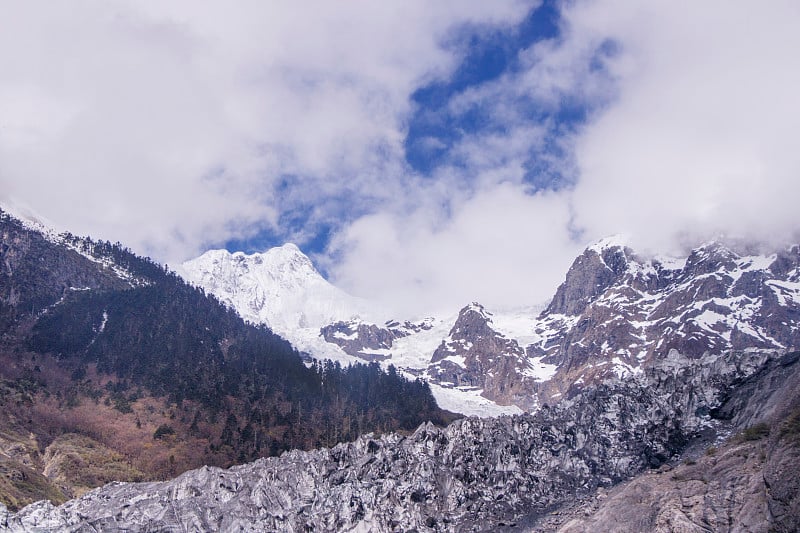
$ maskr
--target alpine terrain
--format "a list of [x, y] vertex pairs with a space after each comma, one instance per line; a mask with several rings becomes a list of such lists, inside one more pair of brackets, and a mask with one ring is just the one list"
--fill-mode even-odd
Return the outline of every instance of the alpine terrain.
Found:
[[0, 467], [0, 501], [13, 510], [43, 498], [59, 503], [111, 481], [162, 480], [204, 465], [228, 466], [287, 451], [331, 446], [371, 431], [413, 430], [424, 421], [445, 424], [455, 418], [439, 409], [425, 383], [367, 363], [345, 367], [335, 363], [306, 364], [290, 344], [262, 325], [248, 325], [235, 312], [152, 261], [136, 256], [119, 245], [57, 233], [0, 212]]
[[[13, 512], [0, 507], [0, 521], [9, 531], [170, 531], [796, 531], [800, 525], [800, 329], [800, 246], [763, 254], [710, 242], [679, 260], [641, 256], [614, 238], [591, 245], [576, 259], [548, 305], [496, 314], [472, 302], [450, 317], [384, 318], [369, 303], [349, 296], [327, 283], [293, 244], [251, 256], [214, 251], [182, 266], [185, 276], [252, 324], [236, 326], [257, 335], [267, 335], [266, 325], [299, 347], [307, 357], [289, 373], [324, 388], [332, 375], [342, 384], [332, 411], [318, 411], [314, 423], [331, 429], [330, 416], [354, 416], [360, 411], [335, 408], [356, 384], [338, 377], [356, 368], [340, 364], [364, 363], [379, 381], [366, 401], [402, 397], [416, 390], [424, 399], [427, 381], [439, 405], [473, 415], [440, 426], [425, 421], [410, 431], [394, 431], [390, 425], [369, 428], [370, 416], [360, 420], [357, 433], [325, 433], [338, 444], [280, 453], [226, 469], [211, 465], [185, 472], [171, 480], [107, 484], [60, 505], [43, 500]], [[98, 357], [95, 337], [110, 330], [116, 307], [102, 297], [100, 307], [70, 308], [69, 316], [93, 317], [74, 341], [49, 334], [29, 345], [58, 358]], [[252, 387], [242, 373], [234, 375], [242, 384], [202, 384], [207, 395], [221, 387], [229, 396], [214, 397], [214, 402], [232, 401]], [[397, 406], [441, 423], [446, 416], [421, 400]], [[221, 358], [217, 373], [232, 365], [260, 375], [248, 362], [253, 355], [233, 350], [239, 358]], [[69, 302], [57, 299], [31, 320], [45, 323]], [[285, 432], [314, 431], [296, 416], [283, 427]], [[201, 337], [203, 345], [225, 346], [227, 337]], [[207, 364], [204, 352], [195, 344], [194, 366]], [[132, 381], [124, 366], [107, 368]], [[414, 421], [393, 415], [401, 430]], [[183, 401], [203, 403], [184, 388]], [[245, 405], [257, 412], [261, 398]], [[238, 421], [234, 436], [246, 432]]]
[[380, 312], [329, 284], [293, 244], [251, 256], [214, 250], [182, 265], [187, 280], [205, 288], [253, 322], [267, 324], [303, 351], [316, 358], [329, 358], [344, 362], [377, 361], [428, 380], [440, 406], [466, 414], [498, 414], [537, 410], [540, 405], [571, 397], [586, 386], [613, 377], [641, 374], [646, 366], [674, 350], [691, 359], [751, 348], [783, 350], [798, 346], [800, 316], [800, 248], [796, 247], [765, 255], [738, 253], [717, 242], [708, 243], [681, 259], [641, 257], [615, 237], [590, 246], [575, 261], [548, 306], [493, 313], [478, 303], [471, 303], [452, 316], [374, 321]]

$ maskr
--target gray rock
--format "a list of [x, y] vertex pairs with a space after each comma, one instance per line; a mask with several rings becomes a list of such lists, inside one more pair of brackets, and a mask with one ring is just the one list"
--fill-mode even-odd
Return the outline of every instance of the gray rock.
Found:
[[395, 321], [387, 322], [384, 327], [358, 320], [351, 320], [346, 322], [341, 321], [322, 327], [320, 333], [327, 342], [340, 346], [345, 353], [369, 361], [378, 361], [391, 358], [390, 350], [395, 339], [405, 337], [412, 333], [430, 329], [432, 325], [429, 321], [415, 322], [406, 321], [402, 323]]
[[[465, 418], [443, 429], [426, 424], [411, 435], [364, 436], [355, 442], [309, 452], [296, 451], [230, 469], [201, 468], [164, 483], [112, 484], [56, 508], [42, 501], [6, 518], [6, 527], [12, 531], [155, 531], [345, 531], [490, 531], [549, 513], [579, 499], [589, 497], [600, 487], [609, 487], [647, 469], [661, 466], [681, 453], [692, 438], [715, 426], [709, 414], [733, 398], [737, 388], [756, 379], [767, 383], [776, 371], [795, 376], [798, 363], [755, 350], [693, 360], [674, 353], [640, 377], [606, 382], [556, 406], [543, 409], [534, 414], [492, 419]], [[789, 486], [785, 507], [794, 505]]]
[[800, 252], [797, 246], [776, 254], [774, 259], [757, 256], [740, 256], [719, 243], [711, 243], [692, 252], [682, 267], [667, 268], [657, 259], [645, 260], [619, 245], [593, 246], [575, 261], [551, 304], [539, 317], [541, 341], [525, 348], [529, 357], [544, 357], [544, 361], [558, 366], [558, 371], [550, 381], [535, 388], [541, 402], [552, 402], [575, 395], [583, 388], [611, 377], [638, 373], [661, 360], [673, 350], [693, 359], [751, 348], [782, 350], [800, 346]]
[[628, 255], [632, 253], [629, 249], [619, 246], [611, 246], [598, 250], [590, 248], [577, 258], [567, 273], [566, 280], [559, 288], [545, 312], [549, 314], [579, 315], [593, 299], [600, 295], [624, 274], [628, 265]]
[[502, 405], [516, 405], [527, 410], [534, 410], [537, 406], [535, 391], [536, 381], [526, 371], [529, 366], [527, 355], [515, 340], [507, 338], [492, 328], [491, 315], [477, 302], [462, 309], [448, 336], [433, 353], [427, 372], [428, 377], [445, 386], [468, 387], [482, 390], [482, 395]]
[[[390, 357], [389, 350], [395, 337], [392, 331], [386, 328], [382, 328], [375, 325], [354, 321], [345, 322], [341, 321], [321, 328], [321, 333], [325, 341], [338, 345], [348, 354], [369, 361], [379, 361]], [[386, 350], [386, 353], [375, 353], [376, 350]]]
[[800, 419], [800, 374], [796, 365], [797, 357], [791, 356], [781, 361], [770, 361], [730, 391], [717, 413], [732, 420], [731, 432], [733, 436], [726, 444], [716, 447], [689, 449], [675, 467], [642, 474], [607, 491], [601, 490], [574, 505], [563, 507], [559, 513], [537, 518], [518, 530], [525, 531], [573, 533], [588, 531], [653, 532], [689, 531], [782, 532], [797, 531], [800, 526], [800, 436], [788, 429]]

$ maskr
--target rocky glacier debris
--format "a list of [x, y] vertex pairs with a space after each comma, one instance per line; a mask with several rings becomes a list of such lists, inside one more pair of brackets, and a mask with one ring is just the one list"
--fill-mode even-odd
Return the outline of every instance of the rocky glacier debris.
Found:
[[[676, 460], [691, 442], [722, 424], [744, 424], [764, 415], [777, 391], [786, 389], [786, 383], [797, 383], [798, 358], [763, 350], [749, 350], [691, 359], [672, 350], [669, 357], [626, 379], [611, 378], [584, 390], [572, 398], [530, 414], [485, 419], [465, 418], [441, 429], [426, 423], [410, 435], [366, 435], [353, 442], [309, 452], [293, 451], [226, 470], [204, 467], [164, 483], [112, 484], [56, 508], [47, 502], [38, 502], [13, 515], [3, 511], [0, 521], [10, 531], [234, 530], [239, 531], [491, 531], [513, 523], [531, 523], [570, 502], [593, 495], [599, 487], [611, 487], [643, 471], [655, 469]], [[761, 396], [753, 395], [748, 387], [762, 391]]]

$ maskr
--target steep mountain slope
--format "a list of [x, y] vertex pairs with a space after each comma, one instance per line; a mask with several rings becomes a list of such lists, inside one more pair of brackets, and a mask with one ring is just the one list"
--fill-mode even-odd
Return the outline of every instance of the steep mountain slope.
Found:
[[[689, 444], [703, 445], [719, 431], [744, 430], [743, 425], [777, 418], [785, 430], [778, 439], [797, 439], [796, 419], [790, 417], [786, 426], [782, 406], [795, 408], [800, 378], [798, 353], [781, 356], [755, 350], [689, 360], [676, 353], [640, 374], [584, 390], [571, 400], [531, 415], [457, 421], [443, 430], [424, 424], [412, 435], [365, 436], [352, 443], [310, 452], [293, 452], [229, 470], [203, 468], [162, 484], [113, 484], [57, 508], [43, 501], [4, 519], [10, 531], [37, 531], [49, 528], [80, 530], [227, 530], [256, 531], [347, 530], [370, 531], [496, 531], [509, 526], [522, 531], [578, 499], [590, 497], [600, 487], [610, 487], [635, 474], [679, 460]], [[782, 488], [777, 494], [767, 493], [762, 501], [775, 513], [748, 514], [764, 530], [798, 526], [800, 515], [796, 512], [800, 494], [791, 460], [797, 449], [797, 443], [764, 449], [770, 486]], [[712, 495], [724, 505], [725, 494], [722, 487]], [[697, 504], [707, 509], [714, 502]]]
[[135, 276], [121, 267], [112, 268], [113, 260], [110, 256], [110, 248], [103, 243], [84, 242], [67, 235], [58, 238], [58, 246], [54, 246], [52, 240], [40, 232], [29, 228], [0, 210], [0, 308], [0, 332], [7, 332], [21, 320], [29, 319], [58, 302], [71, 291], [88, 290], [120, 290], [144, 283], [147, 267], [144, 262], [128, 265], [139, 271]]
[[721, 445], [687, 450], [682, 461], [669, 468], [646, 473], [609, 490], [603, 490], [557, 514], [535, 521], [530, 531], [550, 532], [617, 531], [622, 532], [720, 531], [787, 532], [796, 531], [800, 525], [800, 479], [797, 475], [800, 456], [800, 374], [797, 367], [800, 352], [793, 352], [775, 363], [766, 366], [732, 390], [723, 404], [711, 413], [729, 421], [733, 436]]
[[366, 302], [345, 293], [327, 282], [316, 270], [309, 259], [292, 243], [258, 254], [231, 253], [225, 250], [212, 250], [193, 260], [185, 262], [181, 268], [184, 277], [190, 282], [203, 288], [224, 303], [234, 308], [246, 320], [256, 324], [264, 324], [280, 335], [290, 340], [299, 350], [327, 356], [334, 359], [339, 358], [340, 352], [319, 339], [319, 328], [337, 321], [358, 317], [371, 317], [375, 313]]
[[[309, 259], [292, 243], [257, 254], [230, 253], [224, 250], [213, 250], [183, 264], [181, 270], [186, 280], [202, 288], [236, 310], [243, 318], [254, 323], [267, 325], [292, 343], [297, 349], [318, 359], [328, 359], [346, 364], [362, 362], [381, 362], [386, 369], [391, 363], [409, 377], [421, 375], [428, 366], [432, 352], [446, 335], [452, 324], [451, 317], [399, 321], [386, 319], [386, 312], [375, 305], [347, 294], [327, 282], [316, 270]], [[481, 396], [482, 389], [472, 387], [443, 389], [434, 377], [431, 381], [434, 395], [441, 406], [446, 409], [467, 414], [496, 414], [520, 412], [518, 407], [511, 405], [503, 407]]]
[[[0, 426], [4, 445], [0, 451], [0, 462], [14, 481], [4, 501], [18, 505], [26, 499], [59, 493], [73, 497], [81, 487], [94, 486], [116, 479], [161, 479], [204, 464], [229, 465], [295, 448], [310, 448], [350, 440], [367, 431], [411, 430], [426, 419], [445, 424], [453, 418], [438, 409], [427, 385], [373, 365], [307, 365], [287, 342], [263, 326], [247, 325], [236, 313], [148, 259], [138, 257], [118, 245], [38, 231], [0, 212], [0, 407]], [[59, 486], [32, 492], [23, 490], [31, 470]], [[91, 476], [80, 475], [98, 466], [91, 461], [104, 463], [103, 471]], [[91, 455], [105, 448], [109, 453]]]
[[642, 259], [629, 249], [615, 242], [604, 242], [589, 248], [575, 261], [548, 308], [540, 316], [537, 331], [541, 339], [527, 348], [528, 354], [558, 366], [558, 372], [539, 390], [543, 402], [574, 394], [583, 383], [602, 381], [610, 376], [637, 373], [674, 349], [691, 358], [745, 348], [790, 349], [800, 345], [800, 247], [796, 246], [769, 256], [740, 255], [718, 243], [710, 243], [693, 251], [683, 264], [668, 264], [658, 259]]
[[[800, 367], [797, 336], [800, 305], [800, 247], [765, 256], [739, 254], [715, 242], [697, 249], [683, 262], [641, 257], [617, 241], [605, 241], [589, 248], [576, 260], [550, 304], [538, 314], [494, 314], [473, 303], [451, 318], [375, 323], [353, 315], [323, 325], [346, 305], [305, 313], [301, 300], [291, 322], [346, 360], [376, 360], [360, 373], [346, 372], [332, 362], [303, 365], [295, 355], [289, 370], [260, 356], [270, 335], [263, 327], [244, 326], [233, 312], [218, 316], [187, 286], [165, 291], [152, 279], [127, 280], [125, 289], [65, 291], [42, 313], [28, 315], [25, 349], [50, 350], [54, 360], [95, 377], [98, 371], [116, 372], [107, 400], [132, 401], [124, 381], [134, 379], [119, 354], [135, 349], [142, 337], [127, 345], [129, 319], [145, 332], [153, 328], [179, 353], [188, 345], [184, 366], [198, 368], [197, 352], [209, 351], [205, 360], [225, 362], [207, 374], [218, 381], [189, 388], [181, 368], [165, 366], [150, 353], [136, 353], [149, 380], [165, 373], [178, 376], [162, 392], [181, 401], [172, 408], [189, 421], [207, 401], [233, 407], [217, 427], [201, 417], [194, 429], [219, 431], [211, 442], [217, 451], [257, 441], [259, 435], [309, 439], [341, 441], [379, 420], [410, 427], [417, 412], [437, 413], [425, 384], [403, 380], [390, 364], [395, 362], [405, 373], [437, 379], [436, 394], [480, 395], [529, 408], [531, 414], [458, 420], [442, 430], [426, 423], [411, 434], [364, 435], [353, 442], [307, 452], [293, 451], [227, 470], [205, 467], [164, 483], [110, 484], [58, 507], [42, 501], [13, 514], [0, 511], [0, 523], [12, 531], [81, 530], [209, 530], [518, 531], [604, 529], [618, 518], [627, 529], [718, 528], [793, 531], [800, 525], [800, 487], [797, 474]], [[177, 322], [160, 332], [147, 316], [119, 318], [113, 293], [129, 294], [148, 315], [187, 306], [221, 324]], [[314, 268], [291, 248], [274, 261], [296, 264], [282, 273], [300, 284], [281, 283], [289, 297], [302, 291]], [[273, 409], [257, 410], [272, 399], [265, 385], [278, 368], [278, 380], [296, 385], [281, 391]], [[251, 313], [279, 313], [229, 286], [230, 302], [256, 302]], [[11, 445], [19, 464], [38, 461], [19, 439]], [[15, 399], [29, 394], [30, 371], [14, 387]], [[161, 419], [153, 440], [170, 439], [172, 426]], [[388, 398], [416, 398], [413, 402], [380, 404]], [[198, 329], [205, 331], [199, 337], [176, 334]], [[223, 396], [204, 400], [214, 390], [223, 390]], [[136, 404], [136, 416], [145, 416], [148, 410]], [[392, 415], [372, 419], [376, 409]], [[275, 282], [257, 275], [253, 283]], [[142, 388], [159, 382], [137, 380]]]
[[462, 309], [449, 334], [433, 353], [425, 375], [442, 384], [447, 384], [463, 390], [474, 389], [494, 400], [507, 405], [516, 405], [531, 411], [538, 407], [536, 396], [531, 392], [536, 390], [539, 382], [548, 379], [556, 367], [543, 364], [541, 359], [529, 358], [517, 340], [508, 337], [495, 329], [492, 317], [480, 304], [474, 303]]
[[[356, 306], [316, 274], [310, 262], [293, 246], [268, 252], [271, 262], [239, 254], [215, 253], [220, 265], [189, 278], [225, 299], [242, 314], [263, 321], [281, 312], [279, 304], [265, 310], [258, 295], [273, 290], [280, 277], [292, 273], [283, 285], [298, 294], [289, 308], [290, 316], [303, 317], [303, 302], [313, 293], [329, 299], [328, 314], [310, 311], [316, 322], [295, 321], [283, 334], [292, 342], [307, 349], [313, 356], [344, 361], [378, 361], [429, 380], [439, 403], [464, 414], [495, 414], [534, 409], [572, 396], [586, 386], [613, 377], [639, 373], [674, 349], [691, 358], [746, 348], [787, 349], [800, 345], [800, 247], [796, 246], [770, 255], [739, 254], [719, 243], [709, 243], [691, 252], [686, 259], [643, 258], [614, 238], [597, 242], [576, 259], [548, 306], [536, 315], [536, 311], [491, 313], [478, 303], [467, 305], [456, 316], [379, 323], [367, 319], [363, 300]], [[494, 404], [488, 409], [475, 405], [477, 394]], [[249, 278], [263, 281], [255, 288]], [[289, 256], [288, 266], [279, 261]]]

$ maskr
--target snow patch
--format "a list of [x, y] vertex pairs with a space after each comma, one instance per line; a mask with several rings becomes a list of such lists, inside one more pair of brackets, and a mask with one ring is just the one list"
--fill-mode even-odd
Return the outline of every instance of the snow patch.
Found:
[[797, 305], [800, 304], [800, 283], [788, 281], [770, 280], [765, 283], [772, 288], [781, 306]]
[[542, 382], [548, 381], [554, 376], [558, 369], [557, 365], [545, 363], [542, 362], [543, 357], [529, 359], [529, 366], [524, 371], [525, 375], [533, 378], [537, 381]]
[[481, 390], [467, 390], [443, 387], [433, 383], [429, 383], [432, 393], [438, 404], [442, 409], [463, 414], [469, 416], [475, 416], [485, 418], [516, 414], [520, 414], [524, 412], [517, 406], [501, 406], [481, 396]]

